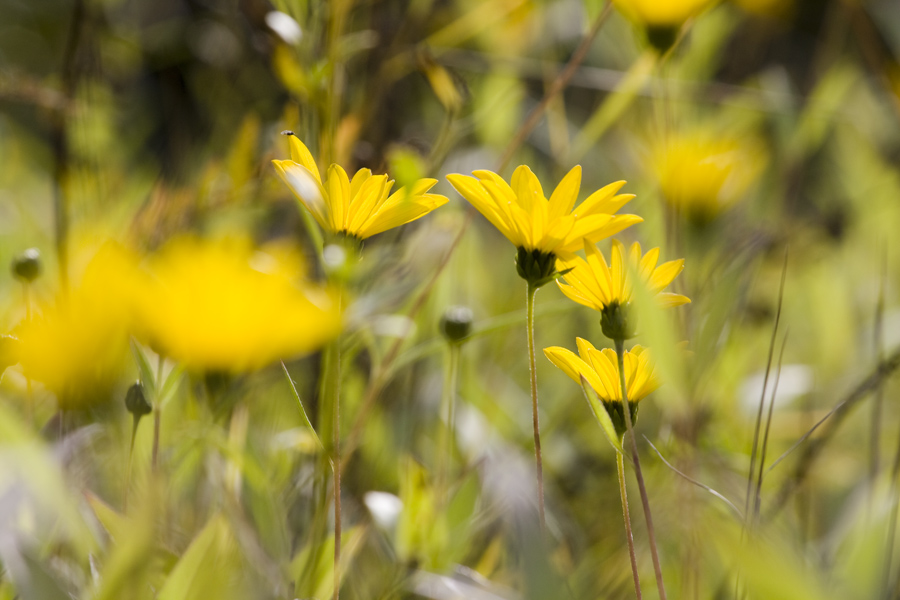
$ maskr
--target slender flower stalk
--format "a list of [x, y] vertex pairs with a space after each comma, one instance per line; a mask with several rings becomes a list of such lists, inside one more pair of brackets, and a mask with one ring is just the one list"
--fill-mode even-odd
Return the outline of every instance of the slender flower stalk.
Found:
[[[630, 409], [623, 410], [627, 432], [630, 442], [636, 478], [638, 482], [648, 534], [656, 581], [660, 600], [666, 600], [667, 596], [665, 589], [659, 560], [656, 540], [649, 501], [642, 473]], [[624, 338], [614, 340], [618, 362], [618, 367], [623, 406], [630, 406], [627, 393], [624, 358], [625, 360]]]
[[532, 406], [533, 427], [536, 467], [536, 478], [539, 514], [542, 530], [546, 525], [545, 519], [543, 473], [539, 420], [537, 385], [537, 377], [535, 359], [534, 330], [534, 306], [536, 293], [538, 288], [529, 282], [526, 289], [526, 324]]
[[626, 535], [629, 551], [629, 556], [632, 570], [636, 596], [637, 600], [641, 600], [642, 596], [633, 538], [629, 507], [625, 482], [624, 457], [623, 453], [617, 452], [617, 473]]
[[[332, 394], [328, 401], [332, 407], [332, 437], [334, 481], [334, 567], [333, 571], [334, 579], [334, 600], [338, 600], [341, 580], [340, 573], [341, 540], [342, 530], [341, 481], [341, 449], [340, 418], [341, 358], [340, 335], [333, 342], [334, 347], [333, 354], [333, 370], [328, 374], [333, 377], [331, 388]], [[340, 311], [342, 296], [339, 292], [337, 303]]]
[[447, 342], [448, 350], [448, 363], [441, 409], [441, 425], [439, 435], [439, 457], [438, 475], [439, 487], [446, 503], [449, 498], [449, 483], [451, 479], [452, 458], [455, 435], [455, 408], [458, 384], [461, 347], [470, 334], [473, 317], [472, 311], [466, 306], [453, 306], [446, 311], [440, 322], [441, 333]]

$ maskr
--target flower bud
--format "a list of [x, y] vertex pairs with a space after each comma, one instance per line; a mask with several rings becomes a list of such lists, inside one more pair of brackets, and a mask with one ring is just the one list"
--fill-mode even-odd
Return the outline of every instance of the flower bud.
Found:
[[30, 248], [25, 250], [15, 257], [12, 262], [12, 272], [15, 277], [21, 281], [28, 283], [32, 282], [41, 274], [42, 268], [40, 253], [37, 248]]
[[629, 318], [631, 312], [628, 305], [617, 302], [613, 302], [603, 308], [601, 312], [601, 328], [604, 335], [613, 340], [619, 340], [623, 341], [631, 338], [635, 336], [635, 326], [633, 318]]
[[648, 26], [646, 30], [647, 39], [651, 46], [658, 51], [660, 55], [664, 54], [670, 50], [674, 45], [678, 38], [679, 32], [679, 28], [674, 26], [661, 25], [659, 26]]
[[517, 273], [533, 287], [538, 288], [553, 280], [559, 275], [556, 270], [556, 258], [555, 254], [540, 251], [536, 249], [532, 250], [528, 250], [523, 247], [519, 247], [517, 251], [516, 262]]
[[[620, 401], [604, 401], [601, 403], [608, 414], [618, 436], [622, 438], [627, 431], [627, 424], [624, 416], [623, 403]], [[638, 402], [633, 402], [629, 400], [628, 404], [631, 414], [631, 419], [633, 427], [637, 423], [639, 404]]]
[[152, 412], [152, 408], [146, 400], [144, 393], [142, 384], [137, 382], [128, 388], [125, 400], [125, 404], [128, 411], [133, 415], [135, 419], [139, 419], [144, 416]]
[[441, 332], [447, 341], [451, 343], [460, 343], [470, 335], [473, 318], [473, 313], [468, 307], [462, 306], [452, 306], [446, 310], [440, 322], [440, 326]]

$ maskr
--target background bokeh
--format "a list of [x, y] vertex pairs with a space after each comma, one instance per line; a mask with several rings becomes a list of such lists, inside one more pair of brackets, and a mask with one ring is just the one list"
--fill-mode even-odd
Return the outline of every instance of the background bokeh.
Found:
[[[325, 598], [331, 596], [330, 552], [311, 543], [332, 518], [318, 501], [318, 449], [284, 375], [288, 371], [313, 424], [319, 421], [321, 352], [220, 380], [157, 357], [148, 346], [104, 332], [123, 283], [88, 268], [111, 239], [142, 261], [179, 235], [241, 239], [303, 257], [306, 278], [322, 282], [326, 271], [314, 225], [269, 163], [289, 156], [283, 129], [297, 132], [321, 163], [390, 173], [400, 184], [431, 176], [451, 202], [420, 220], [366, 240], [360, 261], [346, 277], [341, 394], [346, 461], [343, 488], [344, 598], [630, 598], [634, 595], [615, 477], [615, 458], [577, 386], [541, 356], [544, 346], [575, 348], [576, 336], [607, 346], [597, 314], [566, 299], [552, 284], [538, 292], [536, 324], [548, 529], [543, 541], [535, 519], [531, 418], [524, 320], [525, 285], [514, 269], [515, 248], [452, 189], [443, 175], [491, 168], [507, 178], [517, 164], [529, 164], [549, 192], [575, 163], [583, 166], [582, 197], [617, 179], [636, 197], [623, 210], [645, 219], [617, 237], [687, 262], [673, 289], [694, 301], [660, 316], [647, 311], [637, 342], [652, 347], [664, 385], [641, 404], [638, 438], [670, 598], [898, 598], [900, 589], [895, 542], [900, 425], [895, 378], [900, 340], [900, 8], [894, 0], [737, 0], [712, 4], [682, 25], [676, 46], [660, 53], [643, 26], [601, 0], [240, 0], [8, 0], [0, 5], [0, 263], [33, 246], [42, 253], [43, 274], [26, 289], [7, 267], [0, 270], [0, 332], [16, 335], [31, 310], [50, 314], [71, 289], [91, 291], [80, 300], [96, 308], [67, 345], [41, 353], [90, 378], [91, 398], [68, 407], [59, 391], [13, 363], [0, 382], [0, 598]], [[453, 304], [472, 309], [474, 335], [461, 347], [452, 484], [445, 493], [438, 479], [441, 398], [446, 392], [448, 349], [437, 324]], [[151, 469], [153, 417], [142, 419], [133, 442], [125, 391], [138, 377], [151, 387], [151, 402], [161, 416], [158, 470]], [[645, 524], [629, 481], [638, 560], [647, 598], [655, 594]], [[758, 413], [767, 439], [758, 510], [746, 491]], [[569, 64], [575, 68], [531, 132], [522, 127]], [[225, 406], [205, 406], [210, 389], [218, 389]], [[727, 497], [743, 516], [688, 477]], [[840, 405], [807, 439], [804, 434]]]

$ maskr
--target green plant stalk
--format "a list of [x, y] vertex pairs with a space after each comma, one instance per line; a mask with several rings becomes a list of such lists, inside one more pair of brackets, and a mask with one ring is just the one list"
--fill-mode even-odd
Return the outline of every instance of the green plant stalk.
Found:
[[443, 419], [440, 430], [438, 451], [441, 457], [438, 470], [439, 488], [446, 502], [449, 498], [449, 494], [455, 425], [455, 401], [457, 393], [460, 347], [460, 343], [449, 343], [449, 353], [448, 364], [444, 388], [444, 393], [442, 401], [441, 415]]
[[638, 600], [642, 599], [639, 577], [633, 538], [625, 481], [624, 460], [624, 455], [616, 451], [617, 459], [617, 471], [622, 508], [630, 560], [635, 588], [636, 596]]
[[633, 463], [641, 497], [642, 505], [647, 527], [651, 553], [660, 600], [667, 600], [659, 559], [655, 534], [650, 507], [639, 459], [637, 444], [627, 397], [627, 389], [624, 371], [624, 338], [614, 340], [618, 361], [619, 377], [622, 394], [623, 410], [627, 431], [627, 435], [630, 439]]
[[528, 282], [526, 290], [526, 319], [531, 391], [536, 467], [536, 479], [540, 522], [542, 530], [546, 528], [545, 518], [542, 458], [539, 427], [536, 366], [535, 361], [534, 326], [534, 306], [536, 293], [538, 288]]
[[158, 365], [156, 379], [156, 392], [154, 416], [154, 423], [151, 462], [152, 471], [156, 473], [158, 466], [158, 457], [161, 422], [161, 405], [160, 400], [163, 378], [164, 358], [162, 354], [158, 354]]
[[[340, 567], [342, 524], [341, 495], [341, 437], [340, 426], [341, 352], [341, 339], [339, 335], [329, 346], [329, 359], [327, 366], [326, 377], [328, 393], [323, 397], [329, 410], [325, 411], [326, 416], [330, 411], [331, 421], [331, 435], [326, 447], [330, 448], [333, 474], [334, 518], [334, 564], [333, 568], [334, 584], [333, 600], [339, 600], [340, 584]], [[342, 295], [339, 291], [337, 301], [339, 312], [342, 307]]]

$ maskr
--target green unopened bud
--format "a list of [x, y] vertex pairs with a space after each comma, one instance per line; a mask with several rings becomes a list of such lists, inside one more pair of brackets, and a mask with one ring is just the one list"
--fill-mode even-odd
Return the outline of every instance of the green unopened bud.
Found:
[[[623, 404], [621, 401], [602, 401], [603, 405], [609, 416], [612, 422], [617, 434], [621, 438], [627, 431], [627, 427], [624, 415]], [[637, 422], [639, 403], [629, 401], [628, 403], [630, 408], [632, 424], [634, 426]]]
[[462, 306], [454, 306], [447, 309], [441, 319], [440, 324], [441, 333], [450, 343], [459, 343], [469, 336], [473, 320], [473, 313], [468, 307]]
[[523, 247], [519, 247], [517, 251], [516, 262], [517, 272], [521, 278], [525, 279], [532, 287], [538, 288], [555, 279], [561, 274], [556, 271], [556, 257], [554, 253], [543, 252], [536, 249], [532, 250], [528, 250]]
[[679, 27], [669, 26], [648, 26], [646, 30], [647, 39], [651, 46], [658, 51], [660, 55], [664, 54], [672, 48], [678, 39], [679, 31]]
[[635, 324], [628, 306], [614, 302], [604, 307], [601, 313], [601, 327], [604, 335], [613, 340], [625, 340], [635, 336]]
[[25, 250], [14, 258], [12, 262], [12, 273], [18, 279], [26, 283], [32, 282], [41, 274], [42, 268], [40, 253], [37, 248], [30, 248]]
[[133, 416], [137, 420], [153, 411], [145, 397], [143, 387], [139, 381], [130, 386], [126, 394], [125, 403], [127, 409]]

